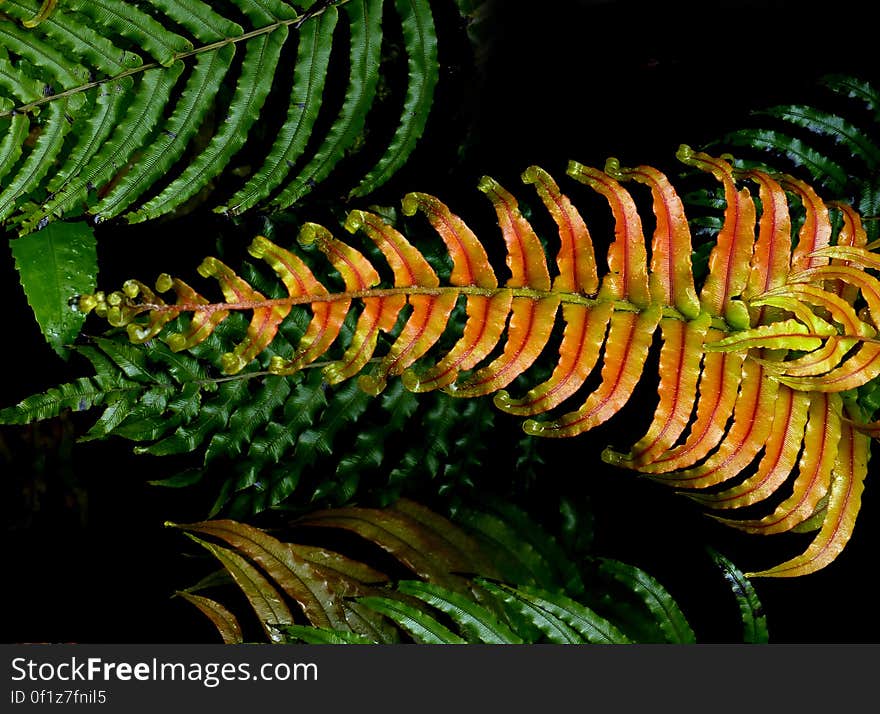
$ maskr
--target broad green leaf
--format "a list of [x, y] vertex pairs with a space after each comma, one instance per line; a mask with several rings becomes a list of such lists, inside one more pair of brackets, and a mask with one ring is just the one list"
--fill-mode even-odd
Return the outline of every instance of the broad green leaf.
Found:
[[73, 306], [72, 301], [77, 295], [94, 293], [98, 268], [96, 242], [92, 229], [85, 222], [51, 224], [44, 229], [12, 241], [11, 246], [20, 281], [45, 338], [54, 351], [66, 360], [69, 355], [68, 347], [78, 335], [86, 316]]

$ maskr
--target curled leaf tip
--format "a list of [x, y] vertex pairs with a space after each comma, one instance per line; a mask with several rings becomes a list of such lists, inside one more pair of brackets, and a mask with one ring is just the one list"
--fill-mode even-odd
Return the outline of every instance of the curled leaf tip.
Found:
[[510, 395], [507, 391], [502, 389], [495, 394], [493, 398], [493, 402], [495, 406], [503, 410], [508, 406], [509, 406], [512, 400]]
[[609, 447], [607, 447], [602, 451], [600, 456], [603, 462], [615, 466], [621, 465], [626, 459], [626, 455], [623, 454]]
[[319, 224], [307, 222], [301, 228], [297, 237], [297, 240], [300, 245], [307, 246], [311, 245], [330, 232], [325, 228]]
[[501, 188], [499, 183], [496, 180], [489, 176], [482, 176], [477, 185], [478, 190], [486, 194], [492, 194], [497, 192]]
[[155, 288], [157, 292], [163, 293], [168, 291], [172, 288], [173, 282], [171, 276], [166, 273], [160, 274], [155, 283]]
[[276, 355], [270, 358], [268, 367], [268, 371], [274, 374], [283, 374], [287, 361], [281, 357]]
[[117, 306], [110, 306], [107, 311], [106, 318], [110, 325], [114, 327], [120, 327], [126, 324], [126, 319], [121, 309]]
[[406, 216], [412, 216], [416, 214], [421, 204], [420, 195], [416, 193], [412, 192], [404, 196], [401, 201], [401, 207], [402, 213]]
[[620, 180], [624, 177], [624, 169], [622, 169], [618, 159], [614, 157], [609, 157], [606, 161], [604, 168], [604, 171], [615, 179]]
[[576, 177], [584, 173], [585, 166], [577, 161], [572, 160], [567, 163], [566, 173], [570, 176]]
[[421, 382], [417, 374], [412, 370], [408, 369], [401, 374], [401, 379], [404, 386], [408, 391], [415, 392], [421, 391], [420, 388]]
[[534, 165], [527, 168], [522, 174], [521, 179], [525, 184], [533, 184], [538, 182], [544, 172], [540, 167]]
[[186, 348], [187, 344], [187, 341], [184, 335], [180, 333], [172, 333], [167, 336], [166, 343], [173, 352], [179, 352]]
[[239, 373], [246, 365], [245, 360], [235, 353], [226, 353], [221, 356], [221, 368], [224, 374], [230, 375]]
[[376, 396], [384, 390], [387, 384], [386, 380], [382, 376], [362, 375], [357, 380], [358, 387], [371, 396]]
[[212, 257], [206, 257], [197, 268], [198, 274], [205, 278], [214, 276], [216, 273], [216, 260]]
[[250, 255], [256, 258], [262, 258], [265, 256], [270, 245], [268, 240], [263, 235], [257, 235], [252, 241], [247, 250]]
[[100, 303], [95, 295], [81, 295], [76, 300], [75, 305], [76, 309], [85, 314], [87, 314], [93, 310]]
[[354, 233], [358, 230], [364, 227], [366, 220], [365, 212], [358, 210], [354, 210], [349, 212], [343, 227], [350, 233]]
[[525, 433], [531, 435], [542, 435], [546, 431], [546, 428], [540, 421], [532, 419], [528, 419], [523, 422], [522, 428]]
[[135, 323], [131, 323], [126, 326], [126, 331], [131, 341], [135, 343], [141, 343], [149, 339], [150, 334], [150, 330]]

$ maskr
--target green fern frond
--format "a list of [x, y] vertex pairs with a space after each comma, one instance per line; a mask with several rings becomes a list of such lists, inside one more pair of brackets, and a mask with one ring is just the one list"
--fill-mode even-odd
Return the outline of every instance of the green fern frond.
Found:
[[[201, 0], [152, 0], [146, 3], [76, 0], [43, 12], [36, 0], [4, 0], [0, 28], [0, 120], [10, 119], [0, 138], [0, 172], [8, 174], [0, 192], [0, 221], [10, 221], [23, 234], [83, 210], [97, 222], [121, 217], [133, 223], [168, 215], [211, 193], [220, 213], [237, 215], [251, 209], [284, 210], [329, 177], [340, 162], [357, 152], [368, 116], [379, 101], [400, 101], [399, 120], [388, 144], [352, 190], [363, 196], [386, 182], [406, 161], [424, 130], [439, 76], [435, 22], [429, 0], [396, 0], [393, 13], [400, 22], [407, 79], [405, 97], [376, 98], [376, 81], [394, 59], [382, 59], [384, 0], [341, 0], [329, 3], [238, 0], [234, 3], [248, 22], [241, 24]], [[344, 53], [342, 36], [347, 37], [350, 70], [344, 100], [338, 108], [326, 101], [325, 82], [335, 56]], [[268, 102], [284, 106], [285, 121], [267, 130], [256, 121]], [[292, 81], [281, 59], [289, 54], [293, 59]], [[336, 31], [340, 8], [348, 31]], [[24, 140], [28, 132], [40, 134], [34, 147]], [[210, 137], [205, 147], [196, 147], [197, 135]]]
[[434, 584], [417, 581], [404, 581], [397, 584], [396, 591], [419, 600], [447, 615], [456, 625], [468, 641], [489, 644], [523, 644], [523, 639], [489, 609], [477, 603], [471, 598]]
[[560, 644], [626, 644], [632, 642], [610, 622], [589, 608], [566, 595], [547, 591], [528, 586], [513, 587], [509, 585], [497, 584], [480, 580], [479, 584], [501, 599], [505, 604], [530, 621], [550, 642]]
[[304, 644], [377, 644], [374, 640], [357, 633], [299, 625], [285, 625], [278, 628], [283, 632], [289, 642], [300, 642]]
[[478, 507], [458, 507], [453, 514], [455, 522], [474, 533], [476, 537], [495, 553], [495, 563], [506, 582], [537, 587], [543, 589], [561, 589], [575, 596], [583, 593], [585, 586], [580, 573], [555, 539], [522, 510], [506, 501], [485, 498], [478, 501]]
[[[684, 644], [696, 642], [694, 631], [675, 599], [658, 580], [640, 568], [611, 559], [600, 559], [599, 572], [609, 582], [621, 586], [625, 597], [616, 598], [611, 587], [603, 594], [602, 603], [610, 610], [616, 613], [621, 623], [621, 628], [637, 641], [648, 641]], [[645, 629], [647, 623], [652, 623]]]
[[359, 602], [363, 605], [386, 617], [410, 636], [417, 644], [466, 644], [467, 641], [420, 608], [401, 601], [385, 597], [374, 596], [362, 598]]
[[743, 624], [743, 641], [747, 643], [765, 643], [769, 641], [767, 618], [753, 585], [737, 566], [722, 554], [710, 548], [709, 552], [713, 560], [720, 569], [732, 592], [739, 606]]
[[438, 64], [437, 39], [433, 30], [433, 20], [429, 3], [425, 0], [395, 0], [401, 20], [405, 45], [407, 53], [410, 80], [403, 106], [402, 118], [393, 136], [387, 151], [351, 193], [350, 197], [367, 195], [386, 182], [404, 163], [413, 150], [427, 123], [437, 82], [439, 78], [437, 73], [431, 70]]
[[[399, 580], [323, 546], [303, 546], [282, 541], [262, 530], [232, 521], [212, 521], [176, 526], [218, 558], [246, 596], [269, 639], [323, 644], [378, 643], [409, 640], [429, 644], [504, 644], [537, 643], [580, 644], [624, 644], [641, 641], [692, 641], [692, 633], [673, 598], [651, 576], [613, 560], [617, 588], [648, 607], [622, 614], [615, 601], [593, 609], [577, 599], [582, 597], [555, 586], [537, 587], [498, 580], [491, 566], [498, 551], [489, 542], [475, 547], [474, 533], [415, 502], [403, 499], [384, 509], [346, 508], [310, 515], [293, 523], [294, 531], [324, 522], [324, 527], [354, 529], [361, 538], [382, 548], [403, 566], [408, 574]], [[213, 599], [193, 600], [191, 587], [189, 599], [214, 622], [226, 642], [237, 632], [229, 626], [231, 613]], [[521, 543], [552, 538], [533, 523]], [[225, 589], [229, 585], [212, 574], [198, 589]], [[602, 602], [606, 592], [591, 581], [590, 598]], [[528, 516], [514, 508], [508, 511], [520, 522], [529, 521]], [[740, 573], [736, 588], [749, 587]], [[637, 574], [631, 581], [619, 574]], [[636, 636], [624, 634], [624, 626]]]
[[[206, 515], [245, 518], [268, 509], [302, 510], [303, 504], [339, 506], [361, 496], [386, 504], [417, 484], [431, 483], [442, 491], [473, 484], [471, 467], [485, 457], [502, 427], [492, 405], [476, 402], [462, 407], [453, 397], [438, 392], [418, 399], [397, 383], [379, 399], [372, 399], [353, 382], [328, 391], [319, 370], [310, 370], [295, 380], [261, 372], [258, 367], [231, 379], [215, 376], [226, 339], [239, 336], [231, 323], [192, 354], [174, 352], [159, 340], [140, 346], [98, 336], [72, 350], [88, 360], [95, 375], [53, 388], [0, 411], [0, 424], [24, 424], [56, 417], [64, 411], [96, 411], [97, 417], [81, 441], [119, 437], [134, 442], [136, 454], [190, 456], [185, 471], [152, 479], [154, 485], [182, 488], [201, 484], [214, 496]], [[363, 457], [341, 446], [350, 440], [364, 451]], [[278, 353], [290, 357], [294, 349], [276, 341]], [[409, 429], [407, 438], [395, 440], [390, 435]], [[510, 424], [511, 438], [527, 439]], [[292, 330], [294, 343], [302, 333]]]
[[817, 186], [852, 204], [864, 218], [869, 242], [880, 239], [880, 225], [877, 220], [880, 190], [876, 169], [880, 163], [880, 144], [876, 139], [880, 118], [877, 88], [855, 76], [833, 74], [823, 77], [818, 84], [822, 92], [815, 104], [795, 104], [774, 106], [754, 111], [748, 126], [729, 133], [712, 146], [729, 147], [737, 153], [738, 160], [743, 166], [783, 167], [788, 171], [793, 167], [807, 172]]

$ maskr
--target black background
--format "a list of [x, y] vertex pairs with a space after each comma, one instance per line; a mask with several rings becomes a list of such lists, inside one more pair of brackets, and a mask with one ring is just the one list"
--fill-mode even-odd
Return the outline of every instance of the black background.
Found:
[[[878, 73], [871, 19], [858, 3], [744, 2], [544, 2], [536, 3], [496, 2], [490, 23], [491, 45], [482, 74], [471, 68], [446, 70], [425, 140], [405, 170], [379, 192], [377, 200], [394, 202], [407, 190], [430, 190], [462, 205], [481, 205], [474, 184], [484, 172], [515, 188], [520, 171], [535, 162], [560, 177], [569, 158], [600, 167], [613, 154], [625, 165], [646, 163], [675, 172], [674, 152], [681, 142], [699, 146], [742, 124], [749, 110], [784, 101], [807, 101], [815, 94], [815, 80], [826, 72], [848, 72], [875, 81]], [[3, 547], [5, 608], [0, 631], [4, 642], [216, 642], [212, 627], [183, 603], [170, 599], [171, 591], [194, 581], [178, 535], [163, 528], [162, 521], [195, 519], [203, 515], [185, 493], [174, 499], [144, 484], [164, 466], [132, 456], [126, 443], [70, 444], [90, 422], [77, 416], [28, 428], [3, 428], [0, 432], [3, 502], [6, 524]], [[671, 589], [702, 641], [737, 641], [735, 603], [707, 560], [702, 546], [711, 543], [745, 569], [765, 567], [794, 554], [805, 542], [780, 536], [767, 538], [741, 535], [716, 525], [671, 492], [602, 466], [597, 456], [606, 443], [621, 443], [619, 425], [559, 445], [546, 469], [547, 491], [582, 482], [596, 508], [596, 551], [643, 567]], [[880, 624], [870, 580], [877, 545], [880, 508], [871, 473], [853, 541], [835, 563], [819, 573], [795, 580], [755, 580], [774, 642], [877, 642]], [[29, 317], [8, 253], [2, 260], [0, 283], [6, 323], [1, 404], [6, 405], [80, 373], [53, 355]], [[100, 234], [101, 281], [130, 276], [140, 264], [159, 263], [164, 250], [181, 252], [183, 236], [195, 262], [213, 249], [215, 234], [231, 230], [213, 217], [200, 217], [158, 227], [123, 229], [108, 241]], [[457, 159], [452, 148], [462, 140], [462, 115], [470, 122], [467, 155]], [[27, 509], [34, 489], [41, 494], [38, 508]]]

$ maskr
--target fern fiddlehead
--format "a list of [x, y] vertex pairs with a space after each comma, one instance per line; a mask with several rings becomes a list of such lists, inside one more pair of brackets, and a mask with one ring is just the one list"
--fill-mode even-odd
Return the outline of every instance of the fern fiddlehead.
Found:
[[[356, 376], [362, 389], [377, 395], [395, 375], [413, 392], [441, 389], [458, 398], [490, 395], [498, 408], [527, 418], [523, 427], [532, 435], [572, 437], [606, 422], [628, 402], [644, 371], [649, 349], [660, 331], [659, 400], [651, 426], [627, 453], [606, 449], [604, 459], [675, 487], [709, 507], [732, 509], [765, 501], [790, 480], [793, 493], [764, 518], [721, 521], [752, 532], [819, 530], [805, 554], [754, 575], [791, 576], [817, 571], [835, 558], [850, 537], [866, 473], [871, 431], [851, 392], [880, 374], [875, 337], [880, 284], [868, 271], [880, 265], [866, 248], [857, 213], [844, 207], [848, 227], [833, 239], [828, 208], [809, 186], [792, 178], [758, 171], [736, 172], [730, 162], [682, 147], [678, 158], [719, 180], [727, 197], [724, 222], [709, 260], [709, 273], [698, 293], [690, 266], [690, 233], [681, 202], [666, 176], [651, 167], [622, 168], [612, 159], [602, 171], [572, 162], [567, 173], [607, 199], [615, 222], [615, 238], [608, 250], [608, 272], [600, 281], [590, 234], [582, 217], [548, 174], [535, 166], [525, 172], [525, 182], [535, 185], [559, 229], [559, 250], [553, 279], [541, 243], [510, 192], [488, 177], [478, 185], [494, 206], [507, 252], [508, 280], [501, 285], [477, 236], [443, 203], [428, 194], [410, 193], [402, 200], [405, 214], [424, 213], [444, 243], [453, 266], [447, 286], [408, 239], [377, 215], [356, 209], [347, 216], [346, 230], [364, 233], [385, 257], [394, 277], [388, 286], [363, 254], [318, 224], [304, 224], [299, 242], [316, 246], [339, 273], [346, 289], [329, 292], [297, 255], [259, 236], [249, 250], [268, 264], [284, 284], [288, 296], [268, 299], [215, 257], [204, 260], [198, 273], [218, 280], [226, 302], [212, 303], [181, 280], [162, 275], [153, 290], [139, 281], [128, 281], [121, 292], [83, 297], [82, 308], [94, 309], [138, 343], [157, 338], [172, 320], [191, 314], [183, 329], [163, 336], [172, 351], [195, 348], [236, 311], [252, 314], [244, 338], [221, 358], [222, 371], [233, 375], [270, 346], [293, 307], [309, 306], [312, 317], [292, 357], [272, 356], [268, 370], [279, 375], [295, 374], [322, 356], [329, 359], [322, 376], [331, 385]], [[553, 374], [517, 398], [506, 390], [548, 347], [555, 318], [561, 311], [564, 327]], [[621, 181], [632, 180], [650, 188], [656, 222], [649, 253], [635, 201]], [[457, 302], [461, 301], [468, 316], [458, 338], [442, 358], [427, 364]], [[543, 419], [578, 393], [601, 360], [600, 381], [577, 409]], [[792, 246], [786, 190], [799, 195], [807, 215]], [[359, 305], [354, 331], [347, 345], [336, 345], [345, 316]], [[380, 331], [390, 335], [386, 354], [374, 358]], [[746, 182], [759, 184], [760, 216]], [[177, 301], [167, 304], [158, 294], [171, 290]]]

